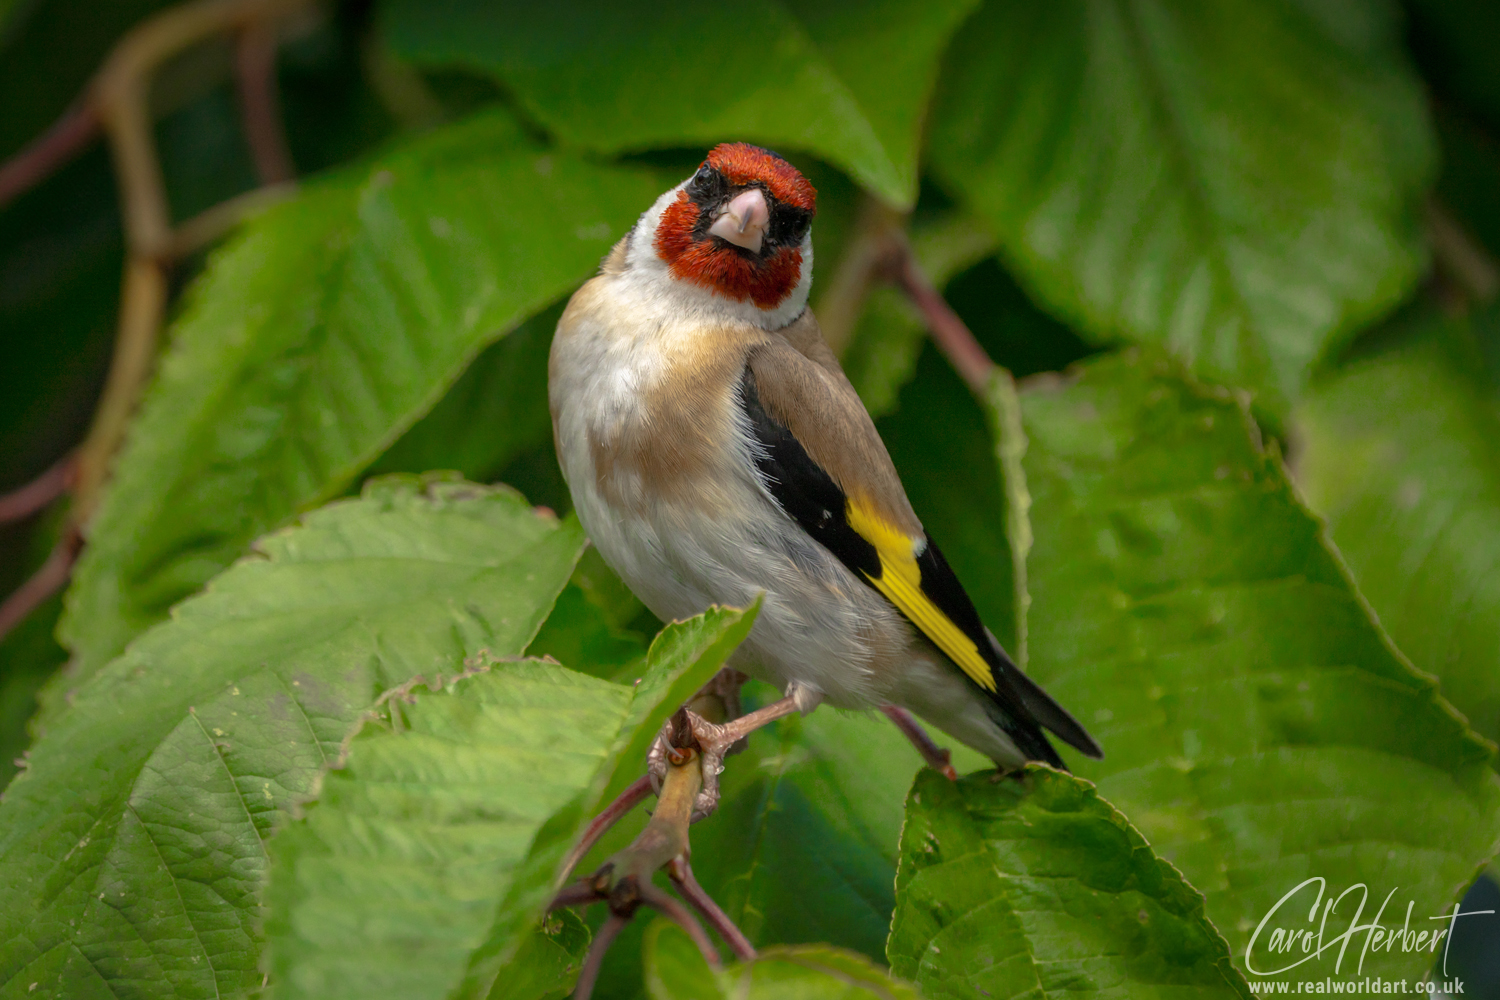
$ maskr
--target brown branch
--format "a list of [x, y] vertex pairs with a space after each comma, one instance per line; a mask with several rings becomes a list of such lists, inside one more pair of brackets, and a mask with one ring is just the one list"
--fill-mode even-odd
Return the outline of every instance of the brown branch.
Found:
[[171, 236], [166, 255], [168, 259], [179, 260], [217, 241], [249, 218], [290, 197], [295, 192], [295, 185], [288, 183], [254, 189], [220, 202], [176, 227]]
[[204, 38], [220, 32], [242, 30], [272, 22], [306, 4], [310, 0], [202, 0], [170, 9], [140, 24], [125, 35], [110, 54], [91, 87], [92, 100], [106, 127], [119, 176], [128, 240], [132, 253], [156, 259], [168, 253], [171, 237], [170, 213], [155, 148], [148, 99], [150, 75], [165, 59]]
[[[711, 773], [715, 782], [725, 751], [749, 732], [798, 710], [796, 698], [790, 696], [725, 725], [717, 725], [681, 708], [665, 726], [653, 746], [648, 763], [653, 773], [663, 768], [658, 805], [646, 827], [628, 847], [612, 856], [591, 876], [561, 890], [552, 901], [552, 908], [606, 901], [612, 914], [591, 947], [574, 993], [575, 1000], [590, 998], [606, 951], [624, 925], [643, 904], [654, 908], [685, 929], [711, 966], [718, 968], [721, 961], [704, 929], [685, 906], [652, 885], [652, 875], [665, 867], [687, 903], [700, 913], [741, 959], [755, 958], [753, 945], [696, 881], [689, 864], [689, 826], [702, 815], [699, 793]], [[590, 824], [589, 832], [601, 832], [638, 802], [644, 781], [637, 782]], [[723, 680], [737, 692], [740, 679], [730, 675]], [[567, 861], [573, 866], [584, 851], [576, 848]]]
[[612, 909], [633, 905], [634, 886], [649, 883], [653, 874], [689, 849], [688, 829], [699, 789], [703, 782], [701, 757], [690, 749], [669, 765], [658, 799], [658, 805], [647, 825], [629, 846], [611, 857], [594, 876], [594, 883], [609, 895]]
[[630, 785], [608, 806], [591, 821], [581, 840], [569, 853], [564, 862], [561, 878], [566, 881], [576, 866], [606, 832], [620, 819], [651, 794], [651, 779], [649, 775], [643, 775]]
[[274, 23], [261, 19], [240, 31], [236, 51], [236, 79], [244, 131], [259, 178], [264, 186], [289, 183], [296, 175], [280, 114], [276, 75], [277, 32]]
[[574, 1000], [589, 1000], [598, 977], [606, 953], [630, 918], [611, 913], [594, 937], [581, 970], [572, 995]]
[[117, 43], [89, 89], [90, 100], [108, 135], [120, 186], [128, 252], [114, 357], [92, 424], [79, 453], [79, 472], [72, 518], [84, 534], [112, 462], [151, 368], [168, 292], [164, 262], [220, 225], [244, 204], [194, 221], [180, 237], [173, 230], [164, 183], [156, 153], [148, 98], [150, 74], [168, 57], [207, 36], [227, 30], [245, 30], [268, 23], [304, 5], [310, 0], [202, 0], [167, 10], [131, 30]]
[[[0, 605], [1, 635], [67, 581], [114, 457], [152, 367], [167, 296], [166, 262], [215, 238], [242, 217], [283, 192], [258, 192], [211, 209], [174, 233], [156, 146], [148, 98], [151, 74], [167, 58], [213, 33], [238, 30], [242, 33], [238, 64], [247, 133], [261, 173], [282, 181], [290, 178], [290, 157], [276, 158], [284, 151], [274, 90], [274, 22], [312, 0], [201, 0], [169, 9], [133, 28], [114, 46], [77, 106], [33, 144], [0, 168], [0, 205], [59, 167], [103, 129], [109, 140], [121, 195], [127, 252], [114, 354], [90, 429], [76, 453], [72, 487], [76, 493], [65, 538], [39, 572]], [[59, 483], [45, 478], [0, 500], [23, 512]]]
[[0, 206], [4, 205], [56, 171], [86, 148], [100, 133], [100, 120], [92, 107], [86, 102], [73, 106], [44, 133], [0, 166]]
[[153, 259], [131, 256], [127, 262], [114, 355], [92, 425], [78, 452], [78, 471], [71, 521], [82, 530], [97, 504], [100, 490], [154, 360], [156, 340], [167, 298], [167, 281], [162, 265]]
[[731, 948], [740, 960], [752, 960], [756, 958], [756, 951], [748, 939], [696, 880], [686, 856], [682, 855], [674, 859], [668, 866], [668, 872], [681, 895], [708, 923]]
[[[553, 907], [597, 900], [606, 900], [611, 914], [591, 946], [573, 995], [576, 1000], [589, 1000], [606, 950], [640, 905], [650, 905], [685, 927], [696, 941], [707, 942], [706, 934], [681, 906], [651, 885], [652, 874], [688, 850], [688, 828], [694, 803], [702, 778], [699, 756], [688, 750], [671, 766], [664, 781], [658, 807], [647, 826], [628, 847], [612, 856], [596, 873], [578, 885], [564, 889], [554, 900]], [[718, 956], [708, 944], [711, 964], [718, 965]]]
[[649, 882], [640, 885], [640, 898], [642, 903], [651, 907], [670, 919], [684, 930], [698, 947], [707, 964], [716, 969], [722, 967], [722, 962], [706, 932], [689, 911], [679, 902]]
[[549, 911], [569, 907], [586, 905], [602, 901], [606, 898], [590, 882], [577, 882], [560, 889], [549, 905]]
[[852, 340], [871, 287], [901, 251], [901, 227], [904, 217], [873, 197], [861, 196], [861, 203], [854, 231], [819, 296], [816, 310], [823, 337], [835, 355], [842, 356]]
[[42, 510], [67, 491], [72, 485], [76, 470], [75, 456], [69, 454], [56, 462], [33, 480], [10, 492], [0, 496], [0, 524], [23, 519]]
[[901, 252], [889, 276], [905, 293], [923, 316], [934, 342], [945, 355], [958, 373], [976, 394], [985, 394], [996, 366], [962, 320], [952, 309], [923, 273], [908, 245], [903, 244]]
[[1474, 240], [1459, 221], [1437, 198], [1430, 198], [1425, 205], [1427, 235], [1436, 262], [1441, 269], [1459, 283], [1468, 297], [1476, 304], [1484, 304], [1500, 292], [1500, 265], [1481, 244]]
[[909, 711], [896, 705], [881, 705], [881, 710], [918, 751], [927, 766], [942, 774], [951, 781], [957, 781], [958, 775], [951, 763], [951, 751], [938, 745]]
[[0, 603], [0, 640], [33, 611], [65, 585], [81, 547], [79, 535], [66, 529], [46, 560], [36, 573]]

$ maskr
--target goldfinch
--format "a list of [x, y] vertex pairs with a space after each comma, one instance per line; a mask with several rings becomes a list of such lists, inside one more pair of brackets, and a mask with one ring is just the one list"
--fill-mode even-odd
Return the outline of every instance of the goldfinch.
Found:
[[813, 263], [810, 229], [816, 208], [814, 187], [784, 158], [756, 146], [736, 142], [715, 147], [694, 175], [661, 195], [572, 298], [558, 324], [549, 359], [549, 397], [557, 454], [580, 520], [602, 556], [652, 612], [664, 620], [687, 618], [714, 604], [745, 606], [763, 592], [762, 611], [732, 665], [783, 690], [804, 713], [824, 702], [848, 710], [893, 705], [907, 709], [1010, 770], [1032, 759], [1063, 766], [1043, 727], [1091, 758], [1103, 753], [1085, 729], [1019, 669], [986, 629], [968, 596], [914, 512], [878, 432], [822, 336], [807, 304]]

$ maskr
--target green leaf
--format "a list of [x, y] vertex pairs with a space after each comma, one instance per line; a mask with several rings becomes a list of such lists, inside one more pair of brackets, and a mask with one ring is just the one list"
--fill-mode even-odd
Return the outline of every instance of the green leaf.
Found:
[[366, 470], [366, 475], [451, 469], [474, 481], [492, 481], [507, 464], [526, 451], [552, 441], [547, 395], [547, 366], [551, 341], [563, 305], [559, 303], [531, 318], [480, 353], [432, 409], [416, 423]]
[[1249, 989], [1231, 963], [1228, 945], [1204, 914], [1204, 898], [1169, 864], [1156, 856], [1140, 833], [1086, 781], [1039, 766], [1018, 779], [997, 781], [993, 771], [967, 776], [956, 784], [931, 771], [920, 772], [907, 801], [895, 910], [888, 949], [893, 972], [912, 980], [932, 998], [1118, 996], [1249, 997]]
[[658, 919], [647, 930], [645, 939], [646, 959], [645, 964], [646, 982], [651, 1000], [881, 1000], [921, 1000], [915, 988], [898, 981], [862, 956], [825, 945], [766, 948], [754, 961], [737, 963], [716, 974], [706, 963], [698, 949], [678, 926]]
[[1444, 343], [1467, 334], [1467, 324], [1424, 313], [1403, 342], [1372, 357], [1356, 360], [1315, 385], [1299, 415], [1298, 475], [1310, 505], [1326, 517], [1331, 535], [1381, 621], [1416, 666], [1439, 675], [1443, 692], [1487, 738], [1500, 739], [1500, 535], [1500, 402], [1477, 383], [1473, 359], [1459, 357]]
[[185, 995], [237, 994], [259, 985], [260, 893], [269, 868], [265, 844], [286, 807], [314, 792], [319, 777], [381, 693], [419, 678], [458, 674], [472, 657], [519, 655], [535, 634], [583, 547], [577, 524], [539, 516], [515, 492], [452, 481], [403, 478], [373, 482], [360, 499], [336, 503], [271, 536], [75, 692], [72, 706], [50, 724], [0, 803], [0, 985], [23, 996], [33, 982], [45, 997], [156, 997], [166, 986]]
[[[1100, 739], [1103, 762], [1071, 760], [1207, 898], [1207, 915], [1228, 938], [1241, 969], [1254, 929], [1284, 895], [1309, 878], [1324, 878], [1329, 901], [1350, 886], [1365, 884], [1373, 898], [1363, 916], [1370, 920], [1388, 891], [1400, 890], [1383, 921], [1398, 928], [1408, 900], [1422, 921], [1449, 908], [1493, 851], [1500, 820], [1500, 780], [1491, 769], [1493, 747], [1468, 729], [1427, 678], [1411, 669], [1381, 631], [1313, 518], [1298, 501], [1275, 454], [1263, 448], [1242, 400], [1185, 379], [1175, 362], [1130, 351], [1083, 367], [1076, 382], [1035, 386], [1021, 396], [1028, 442], [1023, 462], [1034, 538], [1028, 563], [1030, 672]], [[1362, 974], [1414, 979], [1431, 968], [1431, 954], [1394, 951], [1368, 955]], [[1273, 929], [1304, 931], [1312, 889], [1274, 919], [1256, 947], [1256, 969], [1280, 967], [1264, 950]], [[1288, 974], [1308, 981], [1335, 975], [1336, 955], [1329, 951]], [[1356, 901], [1347, 900], [1337, 919], [1341, 931]], [[1352, 976], [1355, 957], [1348, 958], [1340, 973]]]
[[565, 141], [610, 152], [744, 140], [806, 150], [840, 167], [896, 208], [909, 207], [916, 199], [918, 146], [927, 102], [947, 40], [977, 0], [838, 2], [823, 0], [758, 0], [732, 5], [686, 3], [545, 4], [452, 0], [439, 4], [394, 0], [381, 10], [386, 38], [398, 55], [428, 66], [456, 65], [493, 73], [513, 89], [525, 110]]
[[1399, 16], [1393, 3], [1328, 5], [1298, 0], [1119, 0], [1090, 4], [1039, 4], [993, 0], [958, 34], [934, 108], [929, 147], [935, 174], [993, 226], [1018, 274], [1050, 308], [1103, 342], [1123, 338], [1166, 345], [1210, 378], [1258, 390], [1274, 412], [1295, 398], [1311, 366], [1335, 339], [1392, 306], [1408, 291], [1424, 266], [1416, 209], [1434, 162], [1422, 91], [1400, 54]]
[[761, 607], [762, 597], [758, 595], [750, 607], [744, 611], [715, 607], [689, 621], [669, 623], [653, 641], [646, 657], [647, 670], [635, 681], [634, 715], [629, 725], [630, 742], [621, 753], [602, 800], [609, 803], [642, 773], [649, 748], [665, 720], [708, 682], [748, 634]]
[[539, 927], [523, 940], [507, 968], [508, 977], [497, 980], [490, 994], [490, 1000], [561, 1000], [569, 994], [585, 955], [591, 936], [581, 917], [570, 909], [563, 909], [548, 915]]
[[368, 165], [308, 186], [298, 198], [265, 214], [215, 257], [173, 330], [173, 342], [116, 466], [114, 483], [90, 527], [90, 543], [75, 573], [62, 629], [78, 660], [78, 676], [87, 676], [244, 550], [253, 537], [344, 491], [358, 473], [434, 403], [480, 349], [501, 333], [565, 293], [583, 277], [658, 192], [662, 183], [645, 170], [609, 167], [537, 147], [505, 117], [490, 115], [431, 134]]
[[610, 626], [603, 612], [587, 599], [582, 588], [571, 582], [559, 597], [556, 606], [527, 651], [527, 655], [536, 658], [549, 657], [559, 662], [574, 665], [575, 669], [606, 679], [619, 680], [622, 672], [636, 669], [646, 653], [646, 645], [641, 635]]
[[29, 725], [38, 708], [37, 694], [48, 679], [66, 664], [66, 653], [56, 643], [53, 634], [61, 609], [61, 600], [54, 596], [36, 609], [0, 641], [0, 791], [25, 764], [25, 755], [30, 744]]
[[534, 971], [534, 957], [516, 955], [554, 892], [560, 861], [618, 772], [642, 773], [645, 751], [667, 716], [708, 680], [747, 633], [755, 613], [716, 609], [690, 621], [669, 626], [654, 645], [640, 682], [622, 686], [535, 661], [496, 665], [404, 704], [392, 699], [387, 724], [370, 726], [351, 744], [342, 765], [327, 776], [317, 804], [273, 841], [268, 923], [270, 971], [281, 995], [292, 997], [485, 997], [496, 982]]
[[[703, 885], [756, 945], [826, 941], [876, 957], [882, 956], [894, 900], [892, 892], [904, 796], [921, 761], [906, 740], [881, 714], [841, 712], [824, 706], [805, 718], [789, 718], [752, 735], [745, 753], [728, 759], [721, 780], [722, 803], [718, 812], [693, 828], [693, 869]], [[955, 767], [977, 768], [988, 764], [981, 756], [935, 732], [933, 736], [953, 750]]]

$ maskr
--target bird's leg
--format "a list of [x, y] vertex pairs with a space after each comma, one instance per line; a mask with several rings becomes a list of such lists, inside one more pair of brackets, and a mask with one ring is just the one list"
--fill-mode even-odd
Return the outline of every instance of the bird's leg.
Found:
[[662, 781], [674, 746], [694, 746], [702, 755], [702, 788], [698, 791], [692, 818], [696, 822], [713, 813], [717, 808], [719, 797], [718, 775], [724, 770], [723, 758], [737, 742], [763, 726], [798, 711], [803, 707], [796, 694], [791, 694], [778, 701], [721, 725], [709, 722], [693, 712], [684, 709], [665, 724], [648, 755], [648, 771], [655, 785]]
[[[724, 667], [684, 706], [711, 723], [723, 724], [742, 715], [740, 691], [748, 679], [748, 675], [731, 667]], [[742, 753], [748, 744], [742, 738], [727, 751], [727, 755]]]
[[[659, 790], [665, 771], [658, 767], [655, 774], [649, 773], [636, 780], [591, 821], [582, 838], [565, 859], [562, 878], [566, 879], [579, 862], [614, 824], [648, 796]], [[712, 721], [724, 722], [740, 715], [740, 689], [748, 679], [747, 675], [730, 667], [724, 667], [687, 704], [687, 708]], [[745, 746], [743, 740], [726, 751], [731, 754], [741, 752]]]
[[912, 744], [921, 756], [926, 765], [942, 774], [951, 781], [957, 781], [958, 775], [951, 763], [951, 751], [938, 745], [909, 711], [898, 706], [887, 704], [881, 706], [881, 710]]

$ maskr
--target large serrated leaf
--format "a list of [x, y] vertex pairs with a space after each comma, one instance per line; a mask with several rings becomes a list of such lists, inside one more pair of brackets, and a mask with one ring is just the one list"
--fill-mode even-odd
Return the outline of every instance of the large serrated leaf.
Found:
[[387, 39], [398, 54], [426, 65], [458, 65], [493, 72], [515, 91], [525, 109], [567, 141], [610, 152], [744, 140], [806, 150], [840, 167], [896, 207], [909, 207], [917, 198], [918, 150], [927, 101], [948, 39], [976, 0], [841, 2], [822, 0], [751, 0], [734, 6], [673, 1], [648, 3], [533, 3], [451, 0], [440, 5], [400, 0], [382, 7]]
[[736, 963], [719, 972], [710, 969], [695, 945], [678, 926], [657, 920], [645, 934], [645, 981], [651, 1000], [921, 1000], [915, 988], [894, 978], [862, 956], [826, 945], [768, 948], [752, 961]]
[[1295, 0], [1129, 0], [1052, 4], [994, 0], [958, 34], [935, 105], [929, 147], [936, 174], [996, 228], [1011, 264], [1049, 307], [1101, 340], [1131, 339], [1169, 346], [1210, 378], [1258, 390], [1274, 412], [1285, 409], [1330, 341], [1398, 302], [1419, 276], [1424, 259], [1415, 212], [1434, 160], [1422, 92], [1399, 52], [1399, 16], [1393, 3], [1331, 6]]
[[1248, 997], [1249, 990], [1231, 962], [1228, 944], [1205, 916], [1203, 897], [1170, 865], [1156, 856], [1137, 830], [1085, 781], [1043, 767], [1015, 779], [997, 782], [995, 772], [983, 772], [954, 783], [931, 771], [920, 772], [907, 801], [897, 885], [897, 905], [887, 949], [893, 972], [915, 982], [929, 1000], [979, 1000], [983, 997]]
[[551, 430], [547, 399], [547, 364], [551, 341], [563, 304], [558, 304], [532, 317], [478, 355], [443, 397], [368, 468], [367, 475], [401, 472], [419, 473], [436, 469], [455, 470], [473, 481], [493, 481], [508, 463], [527, 450], [550, 443]]
[[1490, 739], [1500, 739], [1500, 486], [1500, 403], [1472, 374], [1480, 366], [1445, 344], [1461, 349], [1464, 324], [1435, 315], [1419, 316], [1405, 343], [1351, 363], [1316, 384], [1299, 416], [1298, 477], [1311, 505], [1328, 519], [1330, 532], [1382, 622], [1417, 666], [1439, 676], [1443, 693]]
[[434, 402], [484, 344], [575, 286], [658, 192], [662, 182], [643, 169], [606, 166], [536, 146], [505, 116], [491, 115], [430, 134], [367, 165], [308, 186], [294, 201], [265, 213], [211, 261], [173, 332], [173, 342], [116, 466], [115, 479], [89, 529], [90, 543], [74, 575], [62, 631], [77, 657], [78, 676], [86, 676], [242, 552], [254, 536], [285, 523], [294, 513], [340, 494], [371, 461]]
[[550, 899], [561, 858], [618, 772], [641, 773], [646, 748], [667, 715], [710, 679], [750, 629], [755, 614], [717, 608], [688, 622], [669, 625], [653, 646], [639, 682], [623, 686], [536, 661], [492, 665], [487, 671], [417, 697], [412, 705], [393, 704], [388, 724], [369, 728], [351, 743], [344, 765], [330, 774], [305, 820], [291, 825], [274, 840], [269, 907], [270, 972], [281, 997], [485, 997], [499, 976], [508, 981], [520, 972], [509, 966]]
[[[694, 868], [700, 880], [756, 945], [821, 941], [881, 957], [893, 903], [892, 888], [905, 792], [921, 762], [904, 737], [879, 713], [850, 713], [824, 707], [805, 718], [786, 719], [752, 736], [745, 754], [729, 758], [721, 782], [723, 798], [719, 812], [693, 828]], [[960, 745], [949, 743], [960, 768], [984, 767], [984, 758]]]
[[[1448, 909], [1493, 851], [1500, 824], [1500, 781], [1491, 768], [1493, 750], [1437, 695], [1432, 679], [1412, 669], [1382, 633], [1314, 519], [1297, 500], [1275, 454], [1264, 449], [1241, 400], [1195, 383], [1163, 356], [1131, 352], [1084, 366], [1071, 385], [1037, 385], [1022, 394], [1033, 544], [1028, 562], [1030, 671], [1099, 738], [1107, 757], [1075, 764], [1207, 898], [1209, 916], [1230, 941], [1241, 969], [1255, 928], [1284, 895], [1309, 878], [1325, 878], [1329, 901], [1350, 886], [1365, 885], [1373, 898], [1363, 916], [1369, 920], [1388, 891], [1400, 890], [1384, 924], [1398, 926], [1408, 900], [1423, 920]], [[1397, 950], [1369, 955], [1361, 974], [1415, 979], [1431, 967], [1431, 954]], [[1312, 888], [1261, 933], [1253, 968], [1280, 967], [1264, 950], [1273, 930], [1306, 931]], [[1294, 980], [1354, 975], [1355, 961], [1327, 952], [1287, 973]], [[1347, 899], [1338, 930], [1351, 918]]]
[[535, 634], [583, 547], [579, 527], [536, 514], [515, 492], [452, 481], [393, 479], [372, 483], [362, 498], [332, 505], [257, 544], [255, 554], [239, 562], [84, 685], [30, 751], [28, 767], [7, 789], [0, 804], [0, 989], [21, 995], [76, 998], [238, 995], [259, 985], [260, 893], [269, 868], [265, 843], [287, 805], [310, 794], [324, 768], [381, 693], [415, 678], [459, 674], [470, 657], [518, 655]]

